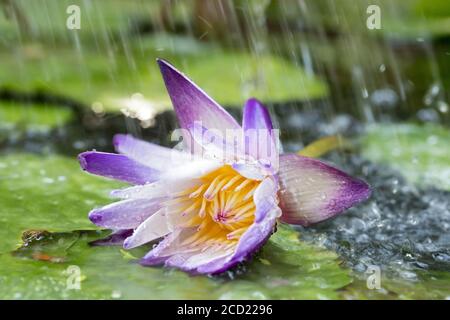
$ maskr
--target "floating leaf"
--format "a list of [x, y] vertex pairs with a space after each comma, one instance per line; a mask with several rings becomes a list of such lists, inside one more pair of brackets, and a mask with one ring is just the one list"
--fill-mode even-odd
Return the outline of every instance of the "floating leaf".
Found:
[[28, 154], [13, 154], [0, 158], [0, 210], [0, 239], [0, 253], [9, 251], [20, 245], [22, 232], [31, 229], [44, 229], [50, 231], [63, 231], [79, 229], [95, 229], [87, 218], [87, 213], [94, 207], [109, 202], [108, 192], [119, 184], [82, 173], [76, 160], [57, 156], [39, 156]]
[[[241, 274], [237, 273], [233, 279], [225, 276], [216, 277], [192, 276], [180, 271], [158, 267], [142, 267], [128, 255], [124, 256], [120, 247], [92, 247], [87, 243], [104, 235], [104, 232], [92, 231], [46, 234], [12, 253], [0, 255], [0, 299], [57, 299], [61, 298], [80, 299], [90, 298], [105, 299], [119, 298], [126, 299], [256, 299], [282, 298], [286, 299], [305, 298], [309, 299], [318, 298], [329, 299], [338, 297], [337, 289], [341, 288], [350, 282], [348, 272], [340, 267], [334, 253], [299, 242], [297, 232], [286, 226], [281, 226], [278, 231], [252, 262], [245, 266], [247, 270]], [[145, 252], [144, 248], [139, 248], [131, 252], [132, 256], [142, 256]], [[80, 289], [73, 283], [79, 279]], [[39, 259], [44, 256], [51, 259]]]
[[46, 131], [46, 132], [55, 127], [63, 125], [72, 118], [73, 115], [71, 110], [67, 108], [47, 105], [43, 104], [25, 104], [10, 102], [0, 102], [0, 129], [6, 128], [7, 129], [24, 129], [28, 131], [40, 131], [38, 132]]
[[[145, 54], [136, 52], [133, 57], [134, 68], [130, 67], [125, 55], [117, 53], [112, 60], [105, 59], [104, 54], [86, 50], [84, 60], [77, 59], [77, 53], [70, 49], [45, 49], [41, 58], [28, 58], [24, 55], [23, 61], [16, 61], [11, 54], [0, 54], [4, 67], [0, 76], [0, 85], [11, 90], [30, 91], [39, 90], [69, 97], [82, 102], [90, 107], [95, 103], [105, 110], [118, 111], [124, 108], [135, 107], [130, 100], [137, 92], [145, 101], [137, 107], [146, 108], [153, 113], [172, 108], [156, 62], [157, 57], [166, 58], [184, 72], [220, 103], [240, 108], [248, 97], [254, 96], [266, 101], [279, 102], [322, 97], [328, 93], [326, 85], [313, 76], [307, 75], [302, 69], [279, 57], [267, 56], [257, 57], [244, 53], [229, 53], [216, 50], [203, 52], [193, 55], [178, 55], [163, 51], [159, 52], [151, 51]], [[22, 74], [20, 67], [23, 63], [26, 67]], [[45, 67], [47, 76], [42, 77], [42, 71]], [[74, 61], [69, 65], [67, 61]]]
[[383, 124], [368, 127], [368, 134], [363, 140], [362, 144], [364, 156], [372, 160], [387, 163], [402, 172], [408, 180], [422, 185], [426, 184], [447, 189], [450, 189], [450, 166], [449, 162], [450, 148], [448, 141], [450, 141], [450, 132], [446, 129], [435, 124], [422, 125], [408, 124], [397, 124], [393, 125]]

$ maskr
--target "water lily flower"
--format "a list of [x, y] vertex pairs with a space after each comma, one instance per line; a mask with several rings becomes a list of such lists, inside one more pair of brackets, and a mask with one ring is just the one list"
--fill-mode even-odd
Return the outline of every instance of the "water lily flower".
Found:
[[[278, 135], [274, 128], [268, 111], [257, 99], [249, 99], [246, 103], [243, 112], [242, 126], [218, 104], [188, 78], [164, 60], [157, 60], [181, 128], [184, 150], [170, 149], [140, 140], [128, 135], [118, 134], [113, 138], [117, 154], [92, 151], [81, 153], [79, 159], [82, 168], [90, 173], [127, 182], [134, 186], [112, 192], [112, 196], [122, 200], [91, 211], [88, 216], [95, 225], [115, 231], [105, 243], [110, 244], [121, 241], [125, 249], [130, 249], [155, 241], [160, 240], [141, 260], [142, 265], [162, 265], [178, 268], [191, 273], [216, 274], [223, 272], [248, 258], [263, 245], [274, 231], [278, 221], [306, 226], [332, 217], [368, 197], [371, 190], [366, 183], [318, 160], [294, 154], [279, 154]], [[227, 139], [230, 130], [233, 134], [231, 139]]]

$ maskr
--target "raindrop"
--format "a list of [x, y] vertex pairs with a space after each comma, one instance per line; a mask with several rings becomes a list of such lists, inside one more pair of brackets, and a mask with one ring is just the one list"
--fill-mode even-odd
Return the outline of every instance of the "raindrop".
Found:
[[449, 105], [445, 102], [443, 101], [439, 101], [437, 104], [437, 106], [438, 110], [442, 113], [447, 113], [449, 109]]
[[417, 277], [416, 273], [409, 271], [402, 271], [398, 274], [404, 279], [409, 280], [416, 280], [417, 278]]
[[425, 108], [423, 109], [422, 109], [417, 112], [417, 116], [419, 119], [420, 120], [424, 122], [438, 122], [439, 118], [439, 116], [437, 112], [433, 109], [429, 108]]
[[50, 184], [54, 183], [54, 179], [47, 177], [46, 177], [42, 179], [42, 182], [46, 184]]
[[73, 147], [78, 150], [81, 150], [86, 148], [86, 144], [83, 141], [79, 140], [77, 142], [76, 140], [73, 144]]
[[434, 135], [432, 135], [428, 137], [427, 140], [427, 144], [432, 145], [436, 145], [439, 141], [438, 137]]
[[433, 84], [428, 90], [425, 95], [423, 101], [426, 106], [430, 106], [439, 94], [440, 92], [440, 86], [437, 84]]
[[122, 293], [118, 290], [114, 290], [111, 295], [112, 298], [115, 299], [120, 299], [122, 297]]
[[399, 98], [396, 92], [393, 90], [389, 88], [384, 88], [386, 89], [380, 89], [373, 92], [370, 97], [371, 103], [376, 106], [382, 107], [386, 107], [391, 108], [396, 106], [398, 102]]
[[92, 110], [97, 114], [103, 114], [104, 112], [104, 107], [102, 103], [100, 102], [94, 102], [91, 107]]

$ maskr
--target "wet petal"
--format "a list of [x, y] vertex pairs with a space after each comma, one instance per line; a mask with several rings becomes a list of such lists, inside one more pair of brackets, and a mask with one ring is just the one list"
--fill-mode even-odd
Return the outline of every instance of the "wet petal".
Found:
[[281, 218], [282, 221], [293, 224], [298, 224], [306, 226], [310, 224], [319, 222], [334, 216], [359, 202], [368, 198], [370, 194], [370, 188], [364, 181], [354, 178], [339, 170], [317, 160], [292, 154], [287, 154], [280, 157], [280, 167], [279, 171], [280, 185], [280, 206], [283, 211]]
[[187, 189], [192, 188], [199, 185], [202, 182], [198, 179], [182, 179], [180, 180], [160, 180], [150, 184], [134, 186], [122, 189], [112, 191], [110, 195], [113, 197], [124, 199], [146, 199], [161, 200], [165, 198], [170, 197], [174, 195]]
[[195, 232], [196, 232], [195, 228], [187, 228], [185, 229], [178, 229], [169, 234], [154, 248], [150, 251], [142, 258], [140, 263], [143, 265], [158, 265], [165, 262], [172, 256], [179, 253], [186, 252], [187, 248], [178, 246], [183, 240], [191, 236]]
[[263, 180], [266, 175], [266, 172], [262, 170], [262, 168], [256, 164], [236, 163], [235, 162], [232, 166], [233, 169], [237, 171], [241, 175], [245, 177], [246, 178], [254, 180], [259, 180], [257, 181]]
[[[158, 63], [167, 89], [179, 122], [180, 127], [186, 129], [196, 121], [201, 121], [204, 127], [211, 129], [216, 129], [225, 134], [226, 129], [233, 129], [238, 130], [241, 128], [232, 116], [216, 102], [211, 98], [201, 89], [173, 66], [164, 60], [158, 59]], [[191, 137], [184, 137], [189, 142]]]
[[126, 239], [123, 245], [124, 249], [130, 249], [142, 245], [151, 241], [162, 237], [168, 234], [172, 231], [168, 223], [165, 212], [164, 208], [158, 211], [145, 220], [144, 222], [140, 224], [134, 232], [133, 235]]
[[234, 252], [230, 249], [226, 250], [222, 247], [215, 245], [205, 249], [201, 247], [191, 248], [193, 247], [179, 246], [183, 241], [191, 236], [197, 231], [193, 228], [177, 229], [167, 236], [141, 260], [141, 265], [158, 265], [163, 264], [167, 267], [174, 267], [194, 274], [199, 272], [195, 270], [200, 266], [230, 255]]
[[211, 159], [225, 163], [231, 163], [240, 159], [244, 159], [245, 157], [241, 144], [242, 138], [240, 129], [236, 135], [225, 136], [218, 130], [212, 129], [208, 129], [202, 125], [202, 122], [194, 122], [189, 128], [191, 134], [195, 142], [197, 142], [203, 149], [203, 156], [208, 159]]
[[113, 203], [103, 207], [92, 210], [89, 214], [89, 219], [98, 226], [111, 229], [133, 229], [137, 227], [151, 215], [155, 213], [160, 207], [159, 203], [152, 199], [134, 199], [130, 200], [126, 200]]
[[247, 100], [244, 108], [243, 115], [243, 130], [254, 129], [259, 129], [272, 130], [273, 128], [272, 121], [269, 113], [267, 109], [261, 102], [254, 98], [252, 98]]
[[163, 173], [160, 177], [161, 181], [167, 181], [189, 179], [196, 179], [210, 172], [215, 170], [223, 165], [223, 164], [217, 161], [205, 159], [200, 160], [192, 161], [183, 165], [173, 168]]
[[116, 151], [127, 156], [127, 157], [140, 163], [160, 171], [164, 171], [169, 169], [174, 166], [178, 166], [188, 161], [192, 160], [192, 155], [177, 150], [164, 147], [138, 139], [131, 135], [119, 134], [115, 134], [113, 141]]
[[278, 165], [278, 137], [275, 133], [270, 115], [268, 111], [264, 105], [256, 99], [253, 98], [246, 101], [243, 113], [243, 128], [245, 135], [245, 153], [258, 160], [263, 159], [272, 166], [277, 167]]
[[124, 155], [101, 152], [93, 151], [90, 151], [79, 154], [78, 158], [82, 169], [90, 173], [134, 184], [143, 184], [155, 181], [159, 178], [159, 171], [152, 169], [133, 160]]
[[229, 256], [233, 253], [233, 249], [228, 249], [228, 250], [223, 247], [216, 245], [217, 246], [212, 246], [202, 251], [192, 253], [188, 252], [171, 256], [165, 263], [166, 266], [175, 267], [185, 271], [194, 271], [194, 273], [205, 273], [198, 270], [203, 266], [216, 260], [225, 258]]

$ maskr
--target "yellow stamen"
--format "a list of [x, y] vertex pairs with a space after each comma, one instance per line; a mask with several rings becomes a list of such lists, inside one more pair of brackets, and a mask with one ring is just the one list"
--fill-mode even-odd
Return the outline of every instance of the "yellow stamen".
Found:
[[193, 249], [200, 245], [201, 249], [209, 248], [213, 250], [231, 250], [237, 243], [239, 239], [254, 221], [255, 207], [253, 196], [261, 181], [249, 179], [242, 176], [230, 166], [226, 165], [200, 178], [200, 184], [178, 193], [172, 200], [166, 201], [165, 205], [170, 207], [170, 214], [175, 215], [179, 214], [184, 218], [180, 220], [182, 227], [195, 229], [193, 234], [181, 242], [181, 246]]

